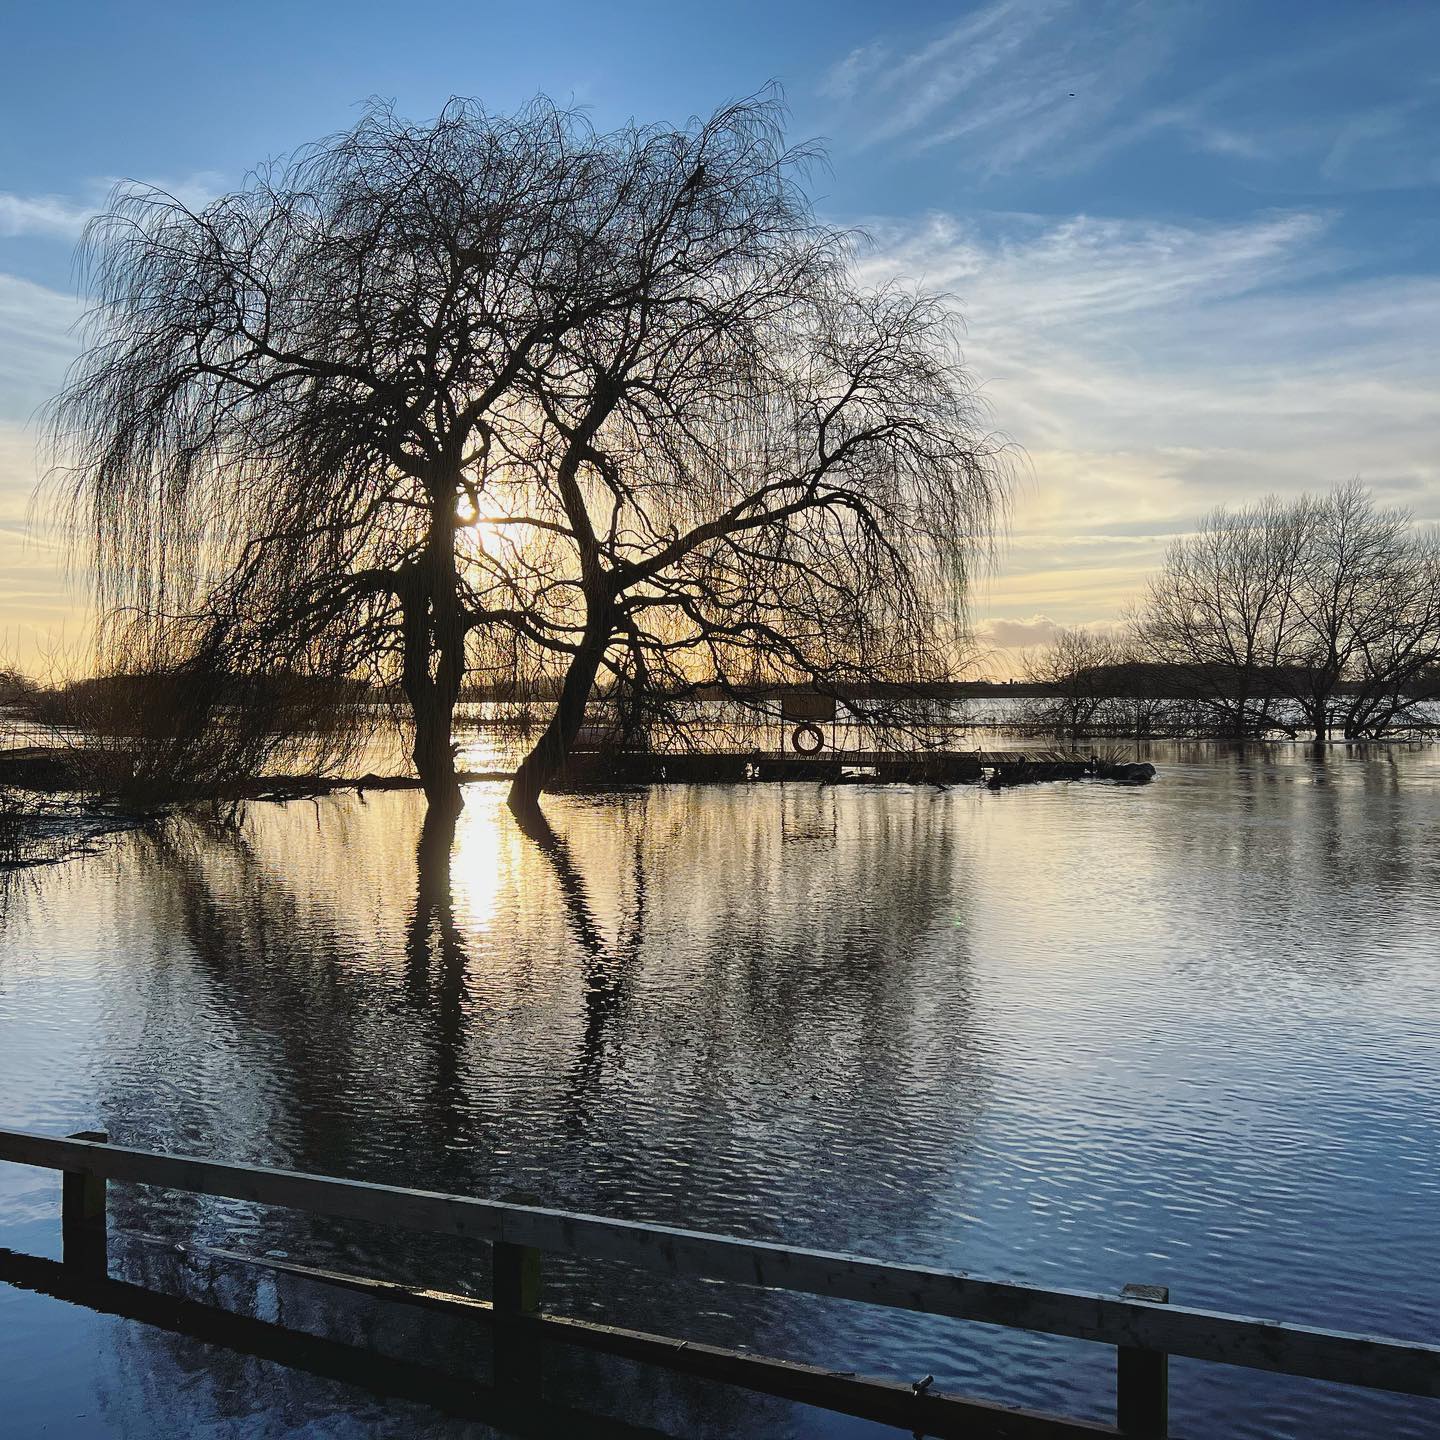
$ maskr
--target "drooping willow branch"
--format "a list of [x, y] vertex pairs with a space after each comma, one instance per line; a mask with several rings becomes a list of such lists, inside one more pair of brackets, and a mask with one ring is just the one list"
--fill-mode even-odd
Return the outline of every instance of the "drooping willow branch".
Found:
[[85, 546], [110, 634], [147, 630], [166, 654], [184, 636], [216, 671], [358, 678], [403, 696], [414, 730], [413, 758], [431, 801], [456, 801], [452, 713], [476, 666], [558, 664], [565, 692], [551, 758], [602, 673], [644, 700], [761, 671], [827, 683], [928, 677], [952, 666], [970, 568], [984, 555], [1004, 498], [1004, 449], [986, 437], [943, 303], [931, 297], [856, 287], [847, 234], [816, 221], [803, 182], [814, 151], [784, 146], [779, 97], [767, 92], [677, 128], [631, 126], [605, 135], [543, 99], [508, 117], [461, 100], [420, 126], [373, 105], [355, 128], [299, 152], [199, 211], [155, 190], [124, 190], [88, 232], [81, 254], [92, 298], [87, 348], [51, 413], [56, 488]]

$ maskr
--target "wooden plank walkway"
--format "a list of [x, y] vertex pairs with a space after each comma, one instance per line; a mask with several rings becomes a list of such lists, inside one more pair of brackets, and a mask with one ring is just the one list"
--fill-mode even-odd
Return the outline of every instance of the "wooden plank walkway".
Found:
[[964, 750], [824, 749], [812, 755], [788, 751], [733, 748], [690, 753], [578, 751], [567, 762], [565, 784], [575, 788], [602, 788], [615, 784], [696, 783], [739, 783], [747, 781], [807, 781], [836, 783], [843, 779], [864, 778], [880, 783], [964, 784], [978, 781], [986, 768], [997, 766], [1083, 765], [1088, 756], [1048, 749], [1018, 750]]
[[[105, 1185], [112, 1181], [149, 1185], [490, 1242], [495, 1248], [494, 1328], [500, 1375], [538, 1374], [540, 1338], [557, 1338], [666, 1363], [686, 1341], [539, 1314], [538, 1284], [540, 1253], [623, 1263], [667, 1275], [811, 1294], [1097, 1342], [1117, 1348], [1117, 1427], [1098, 1427], [1099, 1434], [1166, 1435], [1165, 1360], [1169, 1355], [1422, 1396], [1440, 1397], [1440, 1346], [1362, 1335], [1170, 1304], [1164, 1289], [1134, 1285], [1114, 1294], [1050, 1288], [659, 1225], [109, 1145], [94, 1133], [62, 1139], [20, 1130], [0, 1130], [0, 1160], [63, 1171], [62, 1224], [66, 1268], [100, 1281], [106, 1277]], [[869, 1380], [718, 1349], [709, 1360], [689, 1359], [678, 1366], [763, 1390], [788, 1366], [807, 1402], [906, 1424], [924, 1433], [1058, 1436], [1098, 1432], [1092, 1423], [1005, 1409], [958, 1397], [916, 1394], [913, 1405], [897, 1397], [897, 1381]], [[364, 1286], [363, 1276], [334, 1279]]]

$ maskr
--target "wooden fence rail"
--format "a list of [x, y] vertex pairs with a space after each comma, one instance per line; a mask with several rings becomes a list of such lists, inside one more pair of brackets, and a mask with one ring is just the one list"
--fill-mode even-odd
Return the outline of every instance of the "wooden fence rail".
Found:
[[1166, 1356], [1176, 1356], [1429, 1397], [1440, 1396], [1440, 1346], [1348, 1333], [1174, 1305], [1163, 1287], [1130, 1284], [1116, 1294], [1045, 1288], [943, 1270], [629, 1221], [346, 1179], [163, 1154], [112, 1145], [93, 1133], [62, 1139], [19, 1130], [0, 1130], [0, 1160], [64, 1171], [62, 1202], [66, 1264], [104, 1268], [104, 1182], [113, 1181], [149, 1185], [490, 1242], [495, 1246], [495, 1331], [507, 1372], [527, 1371], [535, 1360], [515, 1348], [515, 1339], [538, 1315], [538, 1252], [623, 1263], [663, 1274], [817, 1295], [1097, 1342], [1117, 1349], [1117, 1434], [1163, 1437], [1167, 1426]]

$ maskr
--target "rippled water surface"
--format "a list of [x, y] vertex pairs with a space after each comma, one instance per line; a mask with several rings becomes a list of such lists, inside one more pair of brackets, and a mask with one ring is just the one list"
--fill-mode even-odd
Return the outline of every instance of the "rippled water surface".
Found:
[[[547, 808], [561, 843], [546, 851], [515, 829], [498, 785], [472, 786], [453, 837], [423, 833], [417, 796], [395, 792], [255, 808], [239, 840], [187, 825], [123, 837], [100, 854], [31, 875], [0, 900], [0, 1122], [58, 1133], [97, 1127], [119, 1142], [639, 1217], [1080, 1288], [1167, 1283], [1176, 1302], [1434, 1340], [1440, 1311], [1440, 754], [1431, 748], [1337, 752], [1318, 765], [1298, 750], [1155, 749], [1162, 780], [1141, 791], [1088, 782], [1005, 790], [763, 784], [555, 798]], [[490, 1433], [0, 1287], [0, 1409], [23, 1435], [385, 1435]], [[906, 1379], [1099, 1418], [1111, 1414], [1113, 1351], [829, 1302], [561, 1269], [548, 1300], [575, 1313]], [[255, 1208], [114, 1188], [116, 1229], [485, 1291], [484, 1254]], [[1179, 1362], [1174, 1365], [1173, 1427], [1180, 1435], [1440, 1435], [1440, 1405]], [[894, 1433], [754, 1398], [590, 1367], [556, 1376], [598, 1406], [691, 1434], [860, 1435]], [[54, 1255], [57, 1242], [55, 1177], [0, 1165], [0, 1246]], [[130, 1273], [145, 1273], [163, 1251], [126, 1241], [117, 1252]], [[299, 1294], [287, 1314], [318, 1314], [321, 1300]]]

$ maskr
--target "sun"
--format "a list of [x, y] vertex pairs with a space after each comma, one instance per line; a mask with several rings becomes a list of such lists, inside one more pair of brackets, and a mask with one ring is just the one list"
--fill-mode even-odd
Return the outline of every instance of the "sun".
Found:
[[458, 515], [461, 536], [472, 554], [498, 558], [505, 547], [504, 542], [505, 525], [503, 521], [484, 518], [471, 519], [471, 514], [462, 509]]
[[490, 520], [480, 519], [471, 528], [472, 538], [478, 549], [493, 557], [498, 555], [502, 548], [503, 526]]

